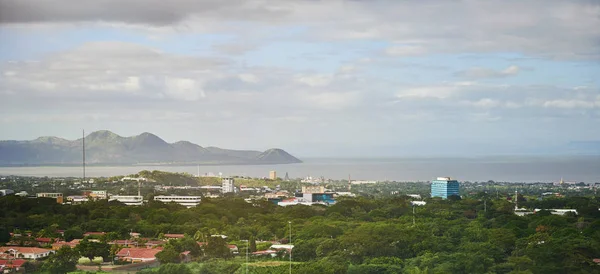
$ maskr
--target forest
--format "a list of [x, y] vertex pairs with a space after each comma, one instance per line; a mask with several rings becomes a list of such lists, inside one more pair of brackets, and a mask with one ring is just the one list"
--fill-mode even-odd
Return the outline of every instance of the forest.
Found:
[[[246, 265], [244, 257], [246, 246], [252, 251], [261, 249], [260, 241], [279, 241], [293, 244], [292, 269], [294, 273], [600, 273], [600, 267], [592, 261], [600, 256], [600, 199], [596, 197], [565, 197], [523, 202], [522, 206], [545, 209], [560, 207], [577, 209], [578, 214], [554, 215], [544, 210], [525, 216], [515, 216], [513, 203], [503, 198], [488, 197], [481, 193], [470, 198], [428, 199], [425, 206], [412, 207], [407, 196], [380, 198], [341, 198], [332, 206], [304, 206], [280, 207], [264, 199], [249, 202], [239, 198], [204, 199], [199, 206], [192, 208], [152, 201], [143, 206], [126, 206], [118, 202], [102, 200], [76, 205], [58, 205], [53, 199], [41, 198], [34, 199], [10, 196], [0, 198], [0, 243], [9, 241], [9, 232], [29, 232], [39, 237], [59, 237], [57, 230], [63, 230], [66, 240], [79, 238], [87, 231], [103, 231], [117, 239], [127, 239], [131, 231], [141, 233], [142, 237], [158, 238], [165, 233], [181, 233], [187, 235], [185, 239], [169, 242], [167, 250], [183, 250], [188, 243], [206, 235], [220, 234], [228, 236], [227, 242], [240, 245], [240, 255], [236, 257], [227, 252], [194, 250], [194, 262], [185, 264], [172, 264], [167, 254], [161, 253], [163, 265], [159, 268], [144, 270], [143, 273], [245, 273], [246, 269], [251, 273], [287, 273], [289, 264], [269, 264], [270, 260], [286, 262], [290, 259], [286, 254], [279, 254], [274, 258], [251, 257], [252, 265]], [[58, 264], [65, 258], [75, 258], [71, 251], [61, 249], [40, 266], [39, 271], [55, 272], [47, 265]], [[224, 241], [214, 245], [223, 247]]]

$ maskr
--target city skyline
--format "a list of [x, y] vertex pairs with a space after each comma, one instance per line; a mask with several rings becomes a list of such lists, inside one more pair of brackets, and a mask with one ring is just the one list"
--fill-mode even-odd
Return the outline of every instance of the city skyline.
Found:
[[0, 58], [0, 139], [30, 140], [42, 136], [56, 136], [71, 139], [78, 139], [82, 131], [110, 130], [122, 136], [151, 132], [170, 142], [185, 140], [204, 146], [263, 150], [277, 146], [301, 157], [322, 156], [362, 156], [465, 155], [566, 153], [564, 146], [577, 141], [600, 142], [600, 106], [600, 5], [592, 1], [429, 1], [425, 2], [372, 1], [173, 1], [166, 4], [160, 1], [101, 1], [94, 7], [88, 4], [63, 1], [9, 0], [0, 2]]

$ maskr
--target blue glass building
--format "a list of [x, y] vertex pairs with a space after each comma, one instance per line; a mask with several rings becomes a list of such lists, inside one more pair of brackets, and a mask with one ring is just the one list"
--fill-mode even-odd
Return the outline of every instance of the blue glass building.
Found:
[[440, 197], [446, 200], [450, 196], [455, 195], [459, 195], [459, 182], [448, 177], [438, 177], [437, 180], [432, 181], [431, 186], [431, 197]]

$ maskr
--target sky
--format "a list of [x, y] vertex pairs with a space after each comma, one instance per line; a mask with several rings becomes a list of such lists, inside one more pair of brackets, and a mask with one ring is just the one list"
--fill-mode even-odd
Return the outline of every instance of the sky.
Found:
[[126, 137], [150, 131], [169, 142], [187, 140], [203, 146], [263, 150], [276, 147], [303, 157], [396, 157], [420, 155], [482, 155], [515, 154], [551, 150], [571, 142], [600, 140], [600, 0], [490, 0], [431, 0], [425, 1], [367, 0], [124, 0], [69, 1], [65, 0], [0, 0], [0, 139], [29, 140], [42, 136], [57, 136], [69, 139], [80, 138], [82, 128], [88, 132], [105, 129]]

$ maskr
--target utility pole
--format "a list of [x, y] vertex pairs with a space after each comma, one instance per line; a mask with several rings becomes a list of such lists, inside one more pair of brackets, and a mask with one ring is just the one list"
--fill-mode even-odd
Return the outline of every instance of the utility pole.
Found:
[[487, 200], [484, 200], [484, 212], [487, 212], [487, 205], [486, 204]]
[[248, 255], [250, 242], [248, 238], [246, 250], [246, 274], [248, 274]]
[[292, 272], [292, 232], [291, 221], [288, 221], [289, 227], [289, 247], [290, 245], [289, 254], [289, 273], [291, 274]]
[[413, 221], [413, 227], [415, 224], [415, 205], [413, 205], [413, 219], [412, 217]]

